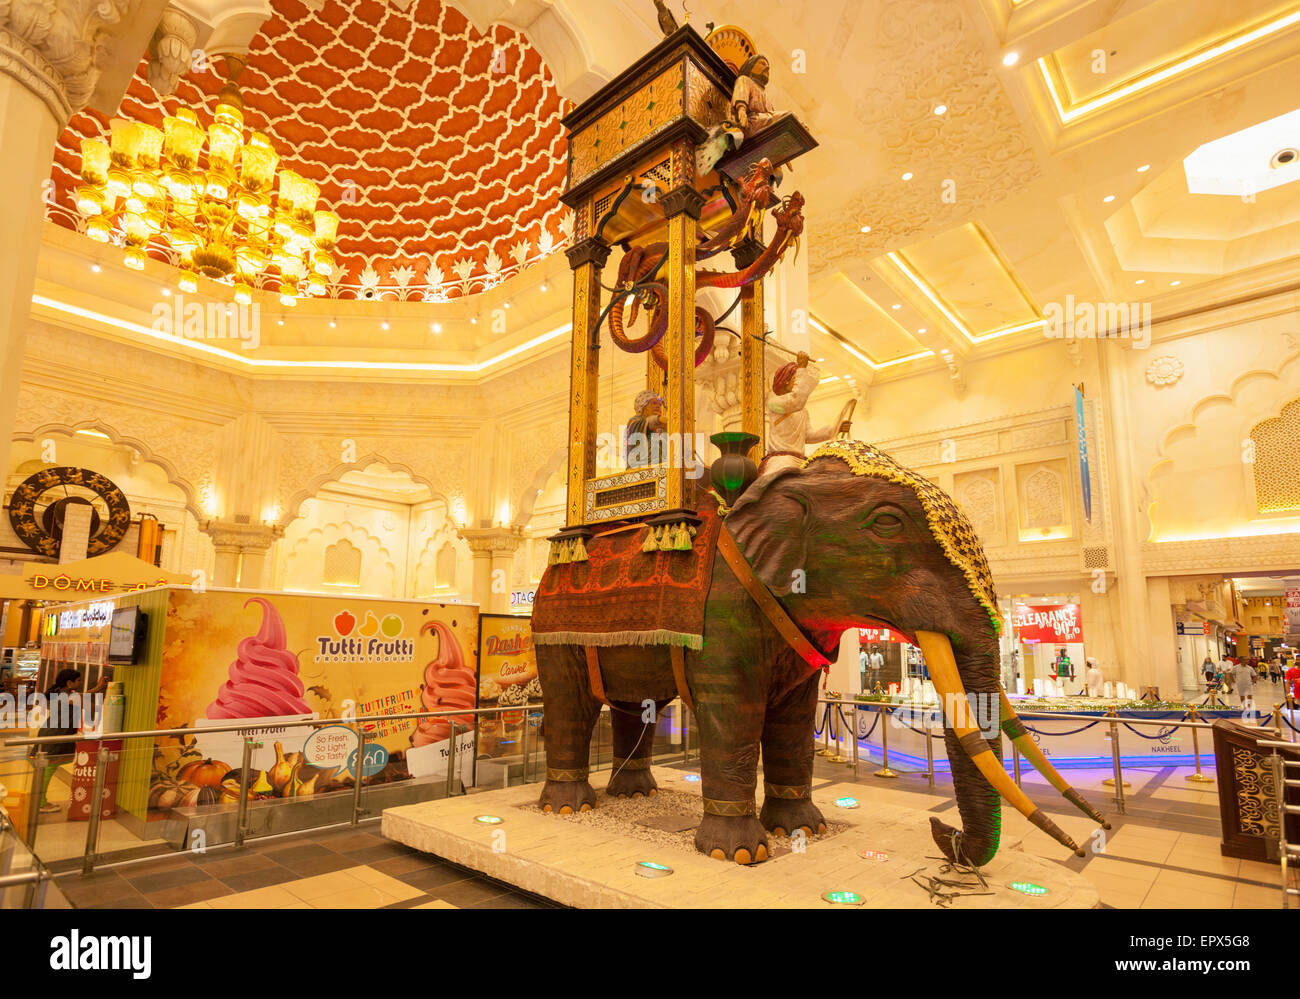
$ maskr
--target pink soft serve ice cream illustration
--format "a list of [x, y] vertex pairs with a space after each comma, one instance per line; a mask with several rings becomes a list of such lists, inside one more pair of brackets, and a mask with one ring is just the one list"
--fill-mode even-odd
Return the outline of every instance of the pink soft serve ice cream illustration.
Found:
[[256, 602], [262, 609], [262, 622], [257, 634], [239, 641], [236, 660], [229, 667], [229, 677], [205, 712], [208, 719], [233, 719], [312, 714], [312, 709], [304, 699], [304, 686], [298, 675], [299, 662], [296, 655], [287, 650], [285, 625], [274, 605], [265, 598], [254, 597], [245, 602], [244, 607]]
[[[425, 711], [439, 711], [455, 709], [473, 709], [476, 705], [478, 683], [474, 673], [465, 666], [459, 643], [451, 629], [442, 622], [430, 621], [421, 628], [421, 635], [434, 631], [439, 639], [439, 655], [425, 667], [421, 693], [421, 702]], [[452, 720], [465, 726], [472, 726], [474, 718], [473, 713], [448, 717], [420, 719], [411, 737], [413, 747], [421, 747], [445, 740], [450, 737]]]

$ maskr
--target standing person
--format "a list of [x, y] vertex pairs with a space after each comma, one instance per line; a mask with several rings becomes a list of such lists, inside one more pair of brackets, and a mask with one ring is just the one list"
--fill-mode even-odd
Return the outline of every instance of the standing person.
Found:
[[1248, 708], [1253, 709], [1254, 703], [1254, 687], [1255, 671], [1243, 661], [1232, 667], [1234, 686], [1239, 698], [1239, 704], [1244, 710]]
[[1102, 697], [1104, 686], [1103, 675], [1096, 657], [1087, 657], [1085, 677], [1088, 696], [1093, 697]]
[[860, 683], [863, 690], [867, 692], [870, 688], [867, 685], [867, 681], [869, 669], [869, 657], [865, 648], [860, 647]]
[[1206, 692], [1209, 693], [1215, 689], [1215, 682], [1217, 669], [1211, 658], [1207, 655], [1202, 665], [1202, 669], [1206, 683]]
[[1286, 670], [1285, 677], [1287, 692], [1293, 701], [1300, 700], [1300, 668], [1293, 664]]
[[885, 661], [878, 645], [873, 644], [869, 658], [869, 663], [871, 683], [871, 689], [874, 690], [879, 682]]
[[1282, 675], [1280, 665], [1276, 656], [1268, 662], [1269, 678], [1272, 684], [1277, 685], [1281, 683], [1282, 679]]
[[[50, 688], [45, 693], [47, 717], [37, 737], [58, 736], [75, 736], [80, 729], [80, 708], [78, 700], [69, 697], [76, 692], [83, 674], [76, 669], [64, 669], [59, 672]], [[38, 748], [43, 748], [48, 755], [42, 779], [40, 803], [40, 812], [45, 813], [58, 812], [61, 806], [48, 801], [48, 789], [57, 770], [72, 759], [75, 753], [75, 742], [70, 741], [31, 747], [30, 755], [34, 758]]]

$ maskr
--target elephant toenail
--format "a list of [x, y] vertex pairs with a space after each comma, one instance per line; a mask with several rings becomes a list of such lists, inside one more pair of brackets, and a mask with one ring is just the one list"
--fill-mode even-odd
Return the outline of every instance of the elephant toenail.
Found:
[[780, 826], [775, 826], [772, 831], [774, 835], [779, 836], [786, 836], [787, 834], [786, 830]]
[[719, 848], [714, 848], [710, 854], [711, 858], [719, 860], [725, 860], [726, 858], [725, 852]]
[[593, 806], [589, 803], [585, 802], [580, 806], [579, 812], [586, 812], [591, 811]]
[[546, 813], [550, 813], [554, 810], [551, 804], [546, 804], [542, 810]]
[[562, 815], [573, 814], [573, 808], [568, 805], [563, 805], [559, 810], [559, 814]]
[[734, 859], [737, 864], [743, 865], [747, 865], [752, 862], [751, 853], [747, 850], [742, 848], [737, 850]]
[[760, 844], [756, 851], [755, 858], [756, 862], [761, 862], [768, 859], [768, 852], [766, 846], [762, 844]]

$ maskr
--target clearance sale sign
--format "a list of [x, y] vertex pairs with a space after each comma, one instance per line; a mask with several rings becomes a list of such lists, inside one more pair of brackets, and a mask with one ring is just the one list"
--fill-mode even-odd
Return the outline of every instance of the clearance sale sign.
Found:
[[1077, 643], [1081, 641], [1080, 605], [1076, 604], [1038, 605], [1017, 604], [1016, 609], [1016, 629], [1021, 642], [1045, 642], [1051, 644]]

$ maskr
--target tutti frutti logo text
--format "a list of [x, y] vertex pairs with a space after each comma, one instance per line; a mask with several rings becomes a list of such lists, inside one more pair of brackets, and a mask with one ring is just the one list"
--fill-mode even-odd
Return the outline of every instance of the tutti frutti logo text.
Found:
[[415, 643], [413, 639], [401, 637], [405, 629], [405, 623], [398, 614], [391, 613], [379, 619], [371, 610], [364, 611], [365, 619], [361, 621], [350, 610], [344, 609], [333, 618], [334, 635], [321, 635], [317, 637], [318, 651], [315, 661], [337, 663], [368, 662], [399, 663], [414, 661]]

